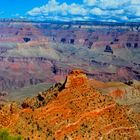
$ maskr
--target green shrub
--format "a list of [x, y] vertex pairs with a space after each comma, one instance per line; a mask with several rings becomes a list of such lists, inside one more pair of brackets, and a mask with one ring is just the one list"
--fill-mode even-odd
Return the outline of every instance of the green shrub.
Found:
[[11, 135], [6, 131], [8, 130], [0, 130], [0, 140], [22, 140], [21, 136], [17, 136]]

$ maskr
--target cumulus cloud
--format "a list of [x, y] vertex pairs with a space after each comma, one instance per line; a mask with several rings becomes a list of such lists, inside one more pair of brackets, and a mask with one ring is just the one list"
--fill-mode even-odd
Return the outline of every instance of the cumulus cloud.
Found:
[[82, 2], [90, 6], [96, 5], [95, 4], [99, 1], [96, 0], [85, 0]]
[[60, 3], [56, 0], [49, 0], [49, 2], [44, 5], [40, 7], [36, 7], [31, 10], [27, 12], [28, 17], [31, 18], [41, 20], [45, 20], [49, 19], [54, 20], [66, 20], [64, 21], [78, 20], [83, 21], [87, 20], [106, 21], [121, 21], [119, 22], [128, 21], [140, 21], [140, 0], [83, 0], [82, 4], [76, 3], [67, 4], [66, 2], [62, 3]]

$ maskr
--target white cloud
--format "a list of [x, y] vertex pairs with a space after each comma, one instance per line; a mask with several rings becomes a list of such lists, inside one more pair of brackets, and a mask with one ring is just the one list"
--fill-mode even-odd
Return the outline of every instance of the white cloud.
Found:
[[99, 8], [94, 8], [90, 10], [90, 13], [93, 15], [103, 15], [104, 13], [104, 11]]
[[96, 4], [98, 0], [84, 0], [83, 3], [88, 4], [86, 5], [92, 6]]
[[86, 16], [84, 15], [88, 14], [86, 9], [82, 7], [81, 6], [74, 3], [72, 5], [68, 6], [68, 10], [71, 15], [77, 15]]
[[136, 4], [134, 5], [140, 4], [140, 0], [131, 0], [131, 4]]
[[104, 8], [109, 9], [120, 9], [124, 6], [129, 4], [130, 2], [130, 0], [99, 0], [100, 5], [99, 3], [99, 5], [104, 9]]
[[36, 19], [40, 19], [44, 20], [48, 19], [57, 20], [88, 20], [115, 21], [140, 21], [140, 0], [83, 0], [83, 3], [81, 4], [77, 3], [67, 4], [66, 2], [62, 3], [60, 3], [56, 0], [49, 0], [49, 1], [47, 4], [40, 7], [36, 7], [29, 11], [27, 13], [28, 16]]

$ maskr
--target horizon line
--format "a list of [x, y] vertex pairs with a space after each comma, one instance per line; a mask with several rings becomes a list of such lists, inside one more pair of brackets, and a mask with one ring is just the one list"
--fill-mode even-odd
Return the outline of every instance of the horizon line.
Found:
[[138, 21], [139, 22], [133, 21], [135, 22], [129, 21], [131, 22], [125, 21], [116, 21], [118, 22], [109, 21], [93, 20], [51, 20], [53, 19], [49, 20], [51, 19], [45, 20], [47, 19], [43, 20], [36, 20], [25, 18], [9, 18], [5, 17], [7, 18], [0, 18], [0, 22], [26, 22], [41, 23], [65, 23], [69, 24], [67, 23], [71, 24], [70, 23], [74, 24], [83, 23], [86, 25], [86, 23], [89, 24], [93, 23], [96, 24], [102, 24], [100, 25], [105, 24], [114, 24], [123, 25], [127, 26], [134, 25], [140, 26], [140, 22]]

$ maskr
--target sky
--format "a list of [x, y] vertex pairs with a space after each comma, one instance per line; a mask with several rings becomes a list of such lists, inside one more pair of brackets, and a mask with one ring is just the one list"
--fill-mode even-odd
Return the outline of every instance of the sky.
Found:
[[74, 0], [24, 0], [1, 0], [0, 5], [0, 18], [25, 18], [35, 20], [52, 20], [71, 21], [98, 21], [119, 22], [140, 22], [140, 0]]

